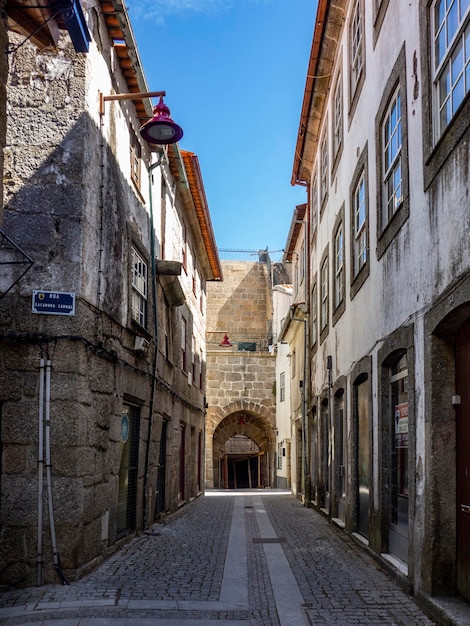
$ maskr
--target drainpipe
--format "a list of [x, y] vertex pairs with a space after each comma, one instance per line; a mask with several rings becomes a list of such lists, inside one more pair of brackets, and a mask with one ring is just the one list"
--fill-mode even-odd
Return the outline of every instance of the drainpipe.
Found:
[[51, 467], [50, 438], [50, 417], [51, 365], [51, 361], [47, 358], [45, 370], [45, 412], [44, 416], [45, 432], [45, 459], [46, 477], [48, 500], [49, 521], [50, 525], [51, 543], [54, 566], [59, 577], [64, 585], [68, 585], [69, 583], [62, 571], [60, 564], [60, 559], [57, 546], [55, 523], [53, 501]]
[[151, 387], [150, 392], [149, 415], [147, 439], [145, 456], [144, 475], [143, 493], [142, 526], [144, 530], [147, 526], [147, 518], [150, 514], [149, 510], [150, 494], [147, 498], [147, 492], [149, 476], [149, 462], [151, 441], [153, 426], [153, 420], [154, 406], [155, 402], [157, 361], [158, 355], [158, 308], [156, 284], [155, 242], [155, 237], [153, 215], [153, 198], [152, 171], [164, 163], [165, 154], [162, 149], [158, 155], [158, 160], [149, 166], [149, 201], [150, 223], [150, 244], [151, 262], [153, 307], [154, 343], [154, 354], [152, 366]]
[[38, 504], [37, 508], [38, 512], [37, 533], [37, 585], [41, 587], [43, 580], [42, 570], [43, 560], [43, 500], [44, 478], [44, 397], [45, 375], [45, 361], [42, 357], [40, 360], [39, 381], [38, 435]]

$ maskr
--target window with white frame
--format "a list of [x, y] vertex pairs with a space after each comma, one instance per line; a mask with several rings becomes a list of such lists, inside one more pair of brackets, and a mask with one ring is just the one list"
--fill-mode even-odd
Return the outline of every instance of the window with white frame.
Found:
[[353, 98], [361, 78], [364, 64], [364, 50], [363, 27], [362, 4], [362, 0], [357, 0], [352, 11], [350, 25], [350, 90], [351, 98]]
[[353, 277], [357, 276], [360, 271], [367, 261], [367, 233], [366, 224], [367, 210], [366, 199], [365, 172], [363, 171], [354, 190], [353, 197], [354, 227], [353, 256]]
[[132, 280], [131, 311], [132, 320], [145, 327], [146, 323], [146, 311], [148, 288], [148, 265], [134, 247], [131, 248]]
[[382, 147], [383, 151], [382, 156], [383, 188], [382, 203], [382, 229], [384, 229], [391, 220], [394, 214], [403, 202], [402, 181], [402, 135], [401, 112], [401, 104], [400, 89], [398, 89], [392, 98], [382, 126]]
[[[376, 115], [376, 168], [378, 185], [377, 218], [377, 259], [382, 256], [410, 216], [409, 180], [409, 164], [407, 130], [406, 52], [403, 44], [386, 84]], [[368, 182], [367, 151], [363, 150], [364, 158], [360, 157], [352, 185], [356, 187], [360, 171], [364, 169], [365, 175], [366, 228], [369, 233], [368, 216]], [[369, 245], [369, 234], [367, 234], [367, 245]], [[365, 266], [370, 267], [368, 258]], [[361, 276], [366, 272], [361, 271]]]
[[323, 261], [321, 266], [320, 275], [320, 332], [327, 328], [328, 322], [328, 256]]
[[433, 44], [433, 60], [436, 112], [436, 140], [448, 125], [470, 89], [470, 0], [435, 0], [432, 5]]
[[342, 77], [340, 73], [336, 81], [333, 98], [333, 117], [332, 121], [333, 161], [337, 158], [339, 152], [342, 146], [343, 136], [343, 98]]
[[340, 305], [344, 298], [344, 241], [343, 224], [340, 224], [336, 232], [334, 243], [335, 263], [335, 268], [334, 305], [335, 310]]
[[279, 394], [280, 402], [286, 401], [285, 400], [285, 372], [281, 372], [283, 373], [280, 373], [280, 396]]
[[277, 469], [282, 469], [282, 443], [278, 443], [277, 450]]
[[328, 137], [327, 132], [325, 132], [322, 140], [320, 152], [320, 202], [322, 207], [327, 197], [328, 191], [328, 169], [329, 165], [328, 152]]

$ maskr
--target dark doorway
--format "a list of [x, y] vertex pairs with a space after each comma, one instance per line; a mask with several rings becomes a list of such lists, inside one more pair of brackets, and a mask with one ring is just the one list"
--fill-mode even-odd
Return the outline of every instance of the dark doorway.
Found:
[[185, 456], [186, 444], [185, 440], [186, 430], [186, 425], [181, 423], [180, 428], [179, 461], [179, 487], [178, 500], [181, 502], [185, 500], [185, 480], [186, 476], [185, 465], [186, 461]]
[[229, 457], [227, 466], [228, 468], [228, 488], [233, 489], [243, 489], [256, 488], [260, 486], [259, 481], [259, 467], [258, 456], [245, 458], [231, 458]]
[[133, 405], [124, 405], [122, 410], [120, 448], [119, 487], [118, 496], [117, 519], [117, 533], [118, 537], [123, 536], [135, 529], [136, 525], [137, 472], [138, 470], [138, 455], [139, 439], [140, 417], [140, 408]]
[[405, 352], [396, 362], [390, 370], [391, 407], [390, 412], [391, 427], [390, 454], [391, 465], [390, 472], [390, 514], [389, 533], [389, 552], [404, 562], [408, 563], [408, 497], [409, 493], [408, 474], [409, 440], [408, 391], [408, 371], [407, 356]]
[[167, 438], [168, 421], [164, 419], [162, 423], [162, 427], [159, 451], [159, 459], [157, 473], [157, 488], [155, 508], [155, 518], [158, 518], [165, 511], [166, 491], [166, 460]]
[[456, 461], [457, 509], [456, 513], [457, 543], [457, 590], [465, 599], [470, 600], [470, 456], [469, 452], [470, 448], [470, 320], [466, 321], [457, 334], [456, 341], [456, 390], [460, 398], [460, 404], [456, 404]]
[[370, 420], [369, 397], [369, 382], [367, 379], [356, 385], [356, 409], [357, 433], [357, 531], [367, 539], [369, 534], [369, 499], [370, 495], [369, 491], [370, 485]]

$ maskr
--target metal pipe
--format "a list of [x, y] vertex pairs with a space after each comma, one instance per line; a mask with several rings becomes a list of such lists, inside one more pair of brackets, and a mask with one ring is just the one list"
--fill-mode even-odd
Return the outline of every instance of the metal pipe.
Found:
[[164, 163], [165, 155], [163, 150], [158, 154], [158, 160], [149, 166], [149, 202], [150, 224], [150, 245], [151, 261], [152, 283], [152, 294], [154, 303], [153, 310], [154, 338], [154, 353], [152, 365], [152, 370], [149, 409], [149, 418], [145, 458], [144, 473], [143, 496], [142, 519], [142, 526], [145, 530], [147, 523], [147, 519], [150, 515], [149, 508], [150, 494], [147, 499], [147, 492], [150, 469], [150, 451], [152, 432], [155, 397], [155, 390], [157, 375], [158, 341], [158, 296], [156, 286], [157, 279], [155, 253], [156, 254], [153, 208], [153, 196], [152, 171]]
[[44, 473], [44, 408], [45, 360], [41, 357], [39, 369], [39, 397], [38, 420], [38, 508], [37, 537], [37, 584], [41, 587], [43, 580], [42, 570], [43, 558], [43, 503]]
[[45, 452], [46, 477], [48, 500], [48, 507], [50, 528], [51, 542], [54, 566], [63, 584], [69, 584], [60, 567], [60, 559], [57, 547], [53, 502], [52, 486], [51, 467], [50, 438], [50, 433], [51, 377], [51, 362], [48, 358], [46, 362], [45, 377], [46, 381], [45, 392]]

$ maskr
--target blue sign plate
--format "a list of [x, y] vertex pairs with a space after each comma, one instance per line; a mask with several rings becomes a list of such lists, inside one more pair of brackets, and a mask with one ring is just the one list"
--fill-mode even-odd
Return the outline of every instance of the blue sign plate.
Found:
[[75, 315], [75, 294], [67, 292], [57, 292], [33, 290], [32, 303], [32, 312], [39, 314], [47, 314], [73, 316]]

